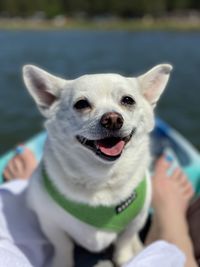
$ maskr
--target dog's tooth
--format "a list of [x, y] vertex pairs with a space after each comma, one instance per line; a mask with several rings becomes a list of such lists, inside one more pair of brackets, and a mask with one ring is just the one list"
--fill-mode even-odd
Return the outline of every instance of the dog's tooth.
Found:
[[80, 139], [80, 140], [83, 145], [85, 138], [81, 136]]
[[85, 145], [87, 141], [87, 139], [85, 138], [82, 139], [82, 144], [84, 144]]

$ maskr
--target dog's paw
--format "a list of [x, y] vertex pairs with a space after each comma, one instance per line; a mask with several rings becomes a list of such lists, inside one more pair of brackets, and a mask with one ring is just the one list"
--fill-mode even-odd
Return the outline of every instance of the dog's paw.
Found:
[[103, 261], [99, 261], [95, 266], [92, 267], [114, 267], [113, 263], [111, 261], [107, 260]]
[[140, 252], [143, 250], [143, 246], [140, 240], [139, 240], [136, 235], [135, 238], [130, 242], [127, 241], [126, 245], [125, 245], [119, 249], [115, 251], [114, 256], [114, 263], [117, 264], [115, 265], [120, 267], [122, 266], [133, 258]]
[[132, 247], [127, 247], [125, 250], [121, 251], [120, 252], [115, 254], [114, 257], [114, 262], [116, 265], [116, 266], [120, 267], [122, 266], [130, 260], [133, 256], [133, 252], [131, 248]]
[[141, 241], [139, 240], [135, 242], [132, 244], [132, 251], [134, 256], [135, 256], [140, 253], [143, 249], [144, 247]]

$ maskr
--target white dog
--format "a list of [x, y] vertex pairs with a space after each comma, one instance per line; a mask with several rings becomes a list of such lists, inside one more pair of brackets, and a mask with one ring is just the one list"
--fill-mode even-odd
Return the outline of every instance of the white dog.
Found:
[[141, 247], [137, 234], [144, 224], [147, 215], [151, 197], [151, 188], [147, 170], [150, 161], [149, 150], [149, 132], [154, 128], [154, 119], [153, 110], [167, 83], [172, 66], [165, 64], [155, 67], [143, 75], [136, 78], [127, 78], [117, 74], [107, 74], [85, 75], [73, 80], [65, 80], [52, 75], [32, 65], [26, 65], [23, 70], [25, 84], [41, 112], [47, 119], [45, 124], [48, 134], [48, 138], [45, 146], [43, 160], [31, 179], [28, 195], [28, 200], [31, 208], [36, 212], [44, 232], [55, 248], [55, 255], [52, 267], [73, 267], [73, 247], [74, 241], [90, 251], [95, 252], [102, 251], [111, 244], [115, 242], [115, 248], [114, 261], [119, 267], [140, 251]]

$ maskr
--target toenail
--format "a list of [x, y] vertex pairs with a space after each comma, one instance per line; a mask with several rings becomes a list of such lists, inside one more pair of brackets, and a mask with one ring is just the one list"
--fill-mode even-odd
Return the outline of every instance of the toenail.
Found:
[[165, 155], [165, 157], [166, 161], [171, 163], [173, 161], [173, 157], [170, 155]]
[[23, 153], [25, 149], [24, 145], [18, 145], [15, 150], [15, 153], [19, 155]]

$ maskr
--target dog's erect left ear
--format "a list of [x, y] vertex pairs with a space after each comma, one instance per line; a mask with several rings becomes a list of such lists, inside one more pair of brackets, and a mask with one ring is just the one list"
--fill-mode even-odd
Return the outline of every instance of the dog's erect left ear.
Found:
[[49, 111], [51, 107], [59, 98], [64, 87], [67, 82], [66, 80], [57, 77], [52, 75], [45, 71], [35, 66], [31, 65], [25, 65], [23, 68], [23, 76], [24, 82], [29, 92], [35, 101], [38, 107], [42, 114], [46, 117], [48, 117]]
[[173, 67], [171, 65], [167, 64], [162, 64], [156, 66], [144, 74], [140, 76], [137, 78], [139, 82], [140, 88], [141, 91], [143, 95], [152, 106], [155, 107], [157, 102], [164, 90], [167, 84], [170, 74], [171, 71]]

